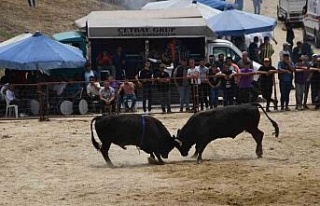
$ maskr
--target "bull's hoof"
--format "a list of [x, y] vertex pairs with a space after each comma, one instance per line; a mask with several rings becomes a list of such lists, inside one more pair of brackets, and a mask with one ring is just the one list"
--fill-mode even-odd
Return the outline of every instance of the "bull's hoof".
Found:
[[195, 154], [191, 156], [191, 158], [196, 159], [198, 156], [198, 154]]
[[164, 162], [162, 161], [158, 161], [155, 159], [151, 157], [148, 157], [148, 162], [149, 164], [158, 165], [164, 165]]
[[263, 154], [262, 152], [256, 152], [256, 154], [258, 158], [262, 158]]
[[197, 159], [197, 164], [200, 164], [204, 161], [202, 159]]
[[111, 168], [115, 168], [116, 167], [112, 164], [107, 164], [107, 167]]
[[151, 164], [156, 165], [160, 163], [155, 159], [151, 157], [148, 157], [148, 163]]

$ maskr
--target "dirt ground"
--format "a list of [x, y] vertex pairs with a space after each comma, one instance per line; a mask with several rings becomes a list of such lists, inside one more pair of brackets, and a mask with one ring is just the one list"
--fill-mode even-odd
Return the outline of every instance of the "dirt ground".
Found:
[[[264, 148], [264, 158], [258, 159], [255, 154], [255, 143], [252, 137], [247, 133], [243, 133], [235, 139], [216, 140], [209, 145], [203, 155], [205, 161], [199, 165], [190, 157], [183, 158], [175, 148], [171, 153], [165, 165], [148, 165], [147, 160], [148, 155], [132, 146], [125, 150], [115, 145], [110, 148], [110, 157], [117, 168], [107, 167], [101, 154], [93, 148], [90, 138], [90, 122], [92, 117], [61, 119], [52, 119], [48, 122], [40, 122], [36, 120], [0, 121], [0, 205], [152, 205], [317, 205], [320, 201], [320, 164], [319, 111], [306, 111], [298, 112], [275, 112], [270, 114], [273, 119], [277, 121], [280, 127], [280, 139], [272, 136], [273, 128], [267, 118], [262, 116], [259, 128], [265, 132], [263, 144]], [[170, 115], [154, 115], [161, 120], [172, 134], [186, 122], [190, 115], [177, 113]]]
[[[48, 122], [40, 122], [36, 120], [30, 120], [0, 121], [0, 205], [30, 205], [34, 206], [53, 205], [181, 205], [320, 205], [320, 142], [319, 111], [311, 110], [307, 111], [275, 112], [269, 114], [280, 125], [280, 135], [278, 139], [272, 136], [273, 128], [268, 120], [262, 116], [259, 128], [265, 132], [263, 144], [264, 150], [264, 158], [258, 159], [255, 154], [255, 143], [248, 133], [243, 133], [235, 139], [229, 139], [217, 140], [208, 145], [203, 155], [205, 161], [198, 165], [194, 159], [181, 157], [176, 148], [171, 152], [165, 165], [159, 166], [147, 164], [147, 155], [133, 147], [123, 150], [119, 147], [113, 145], [110, 150], [110, 157], [117, 168], [112, 169], [106, 166], [101, 154], [93, 148], [90, 138], [90, 123], [92, 117], [52, 119]], [[175, 114], [169, 115], [154, 115], [160, 119], [173, 135], [186, 122], [190, 114]], [[276, 17], [276, 1], [263, 1], [262, 13], [266, 15]], [[285, 40], [285, 32], [281, 30], [282, 24], [280, 21], [275, 31], [275, 36], [279, 43], [276, 47], [275, 60], [282, 44]], [[245, 0], [245, 11], [252, 11], [251, 0]], [[296, 35], [295, 42], [301, 39], [301, 29], [295, 29]]]

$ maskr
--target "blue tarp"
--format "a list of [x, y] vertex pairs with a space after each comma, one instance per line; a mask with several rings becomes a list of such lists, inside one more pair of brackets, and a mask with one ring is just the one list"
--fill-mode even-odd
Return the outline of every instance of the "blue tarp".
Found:
[[52, 39], [44, 35], [39, 32], [37, 32], [31, 36], [20, 41], [9, 44], [0, 48], [0, 67], [5, 68], [19, 70], [47, 70], [61, 68], [76, 68], [83, 67], [87, 59], [84, 58], [81, 50], [72, 46], [63, 44]]
[[233, 9], [237, 6], [234, 4], [219, 0], [197, 0], [197, 2], [201, 3], [216, 9], [223, 11], [224, 10]]
[[215, 32], [219, 36], [239, 36], [252, 33], [261, 32], [272, 31], [275, 27], [277, 23], [276, 19], [260, 15], [249, 13], [243, 11], [235, 10], [226, 10], [206, 20], [209, 28]]

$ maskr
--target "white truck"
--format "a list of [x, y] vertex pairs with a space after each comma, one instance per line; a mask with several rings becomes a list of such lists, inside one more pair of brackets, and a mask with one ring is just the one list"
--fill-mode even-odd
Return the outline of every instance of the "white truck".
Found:
[[292, 23], [302, 23], [303, 18], [302, 9], [306, 2], [306, 0], [280, 0], [278, 1], [277, 10], [277, 14], [278, 20], [281, 20]]
[[320, 18], [319, 20], [320, 14], [320, 0], [308, 0], [306, 1], [305, 10], [305, 14], [303, 20], [303, 39], [306, 40], [313, 39], [315, 44], [315, 47], [320, 48]]

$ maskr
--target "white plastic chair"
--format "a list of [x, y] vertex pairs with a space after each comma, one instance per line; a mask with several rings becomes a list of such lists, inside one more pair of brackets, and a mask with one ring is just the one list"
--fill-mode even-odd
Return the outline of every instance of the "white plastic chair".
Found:
[[6, 119], [10, 114], [10, 117], [12, 113], [14, 113], [16, 118], [18, 118], [18, 105], [12, 104], [14, 105], [10, 105], [10, 103], [5, 94], [1, 93], [1, 96], [5, 99], [6, 103], [6, 110], [5, 115]]

